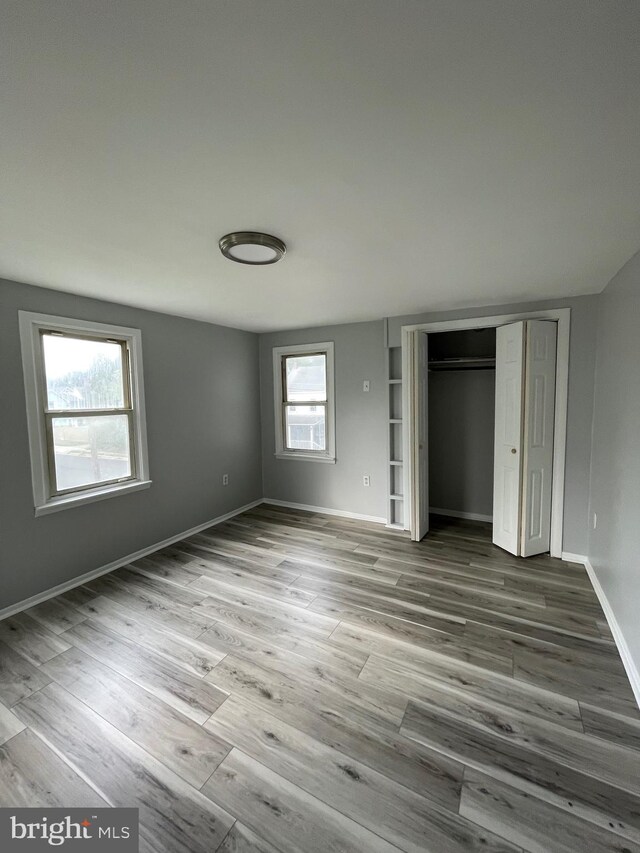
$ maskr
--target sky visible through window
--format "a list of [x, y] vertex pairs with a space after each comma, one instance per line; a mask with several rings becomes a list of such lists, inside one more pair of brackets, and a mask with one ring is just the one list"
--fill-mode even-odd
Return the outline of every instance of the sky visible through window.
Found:
[[124, 404], [124, 394], [122, 370], [122, 349], [119, 344], [105, 341], [70, 338], [44, 334], [43, 339], [48, 405], [51, 410], [86, 408], [122, 408]]
[[323, 353], [306, 356], [295, 356], [286, 358], [286, 371], [287, 397], [288, 401], [326, 401], [326, 357]]
[[[85, 341], [73, 338], [45, 335], [46, 372], [48, 378], [58, 378], [72, 371], [87, 371], [100, 353], [113, 360], [120, 358], [120, 349], [119, 345], [106, 342], [94, 341]], [[90, 346], [81, 346], [86, 343]]]

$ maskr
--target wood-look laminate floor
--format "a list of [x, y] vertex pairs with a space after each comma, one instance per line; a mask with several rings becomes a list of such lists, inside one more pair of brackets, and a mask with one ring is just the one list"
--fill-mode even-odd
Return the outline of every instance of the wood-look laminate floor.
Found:
[[430, 536], [418, 545], [380, 526], [264, 505], [0, 623], [0, 804], [4, 806], [139, 806], [142, 851], [197, 853], [241, 851], [432, 851], [533, 851], [543, 853], [570, 851], [640, 851], [640, 716], [607, 625], [583, 567], [545, 557], [519, 560], [492, 546], [488, 525], [434, 517]]

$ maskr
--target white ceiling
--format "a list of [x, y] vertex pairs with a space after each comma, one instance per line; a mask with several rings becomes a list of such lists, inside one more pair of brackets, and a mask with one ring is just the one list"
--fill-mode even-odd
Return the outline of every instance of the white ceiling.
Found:
[[[29, 283], [255, 330], [344, 322], [433, 309], [598, 292], [640, 245], [640, 4], [634, 0], [206, 0], [1, 0], [3, 77], [0, 275]], [[226, 231], [262, 229], [284, 238], [289, 250], [282, 263], [262, 269], [233, 264], [220, 255], [216, 242]]]

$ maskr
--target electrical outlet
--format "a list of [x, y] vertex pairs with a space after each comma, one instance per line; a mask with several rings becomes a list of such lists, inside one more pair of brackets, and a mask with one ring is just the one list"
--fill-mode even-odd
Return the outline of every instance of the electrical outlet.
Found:
[[593, 516], [593, 529], [596, 529], [597, 527], [597, 515], [594, 511]]
[[365, 487], [369, 487], [370, 485], [370, 476], [368, 475], [364, 475], [363, 478], [363, 484]]
[[228, 486], [229, 482], [229, 475], [227, 474], [223, 474], [222, 479], [222, 485], [224, 486]]
[[363, 392], [369, 392], [370, 390], [370, 381], [368, 380], [364, 380], [363, 383]]

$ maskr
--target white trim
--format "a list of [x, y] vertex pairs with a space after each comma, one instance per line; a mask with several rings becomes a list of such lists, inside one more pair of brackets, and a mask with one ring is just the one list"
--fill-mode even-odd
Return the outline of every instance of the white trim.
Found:
[[119, 484], [109, 484], [108, 486], [52, 498], [43, 506], [35, 506], [35, 517], [51, 514], [72, 507], [96, 502], [116, 496], [148, 489], [152, 484], [151, 480], [135, 480]]
[[[571, 308], [558, 308], [519, 313], [441, 321], [403, 326], [401, 330], [401, 340], [403, 351], [403, 366], [411, 366], [416, 334], [423, 331], [428, 333], [483, 328], [493, 328], [510, 323], [531, 319], [555, 320], [558, 324], [554, 437], [553, 480], [550, 554], [555, 557], [561, 557], [563, 537], [565, 480], [566, 436], [568, 392], [570, 328]], [[406, 399], [408, 410], [404, 416], [403, 435], [404, 454], [409, 458], [413, 447], [411, 414], [413, 409], [411, 394], [415, 395], [415, 380], [412, 372], [406, 372], [403, 368], [403, 404]], [[405, 470], [408, 482], [404, 488], [408, 503], [405, 518], [413, 519], [412, 503], [412, 478], [411, 466], [407, 465]]]
[[335, 457], [324, 456], [312, 453], [306, 453], [303, 451], [298, 452], [288, 451], [274, 452], [274, 456], [279, 459], [287, 460], [310, 461], [322, 463], [335, 464], [336, 460]]
[[335, 509], [285, 501], [269, 498], [263, 498], [263, 504], [271, 504], [287, 508], [297, 509], [310, 512], [337, 516], [357, 520], [365, 521], [387, 525], [387, 519], [383, 517], [372, 516]]
[[456, 518], [471, 520], [486, 522], [493, 522], [493, 516], [468, 512], [458, 511], [439, 508], [429, 507], [429, 513], [437, 515], [448, 516]]
[[[418, 541], [419, 537], [420, 522], [417, 503], [415, 496], [419, 489], [419, 449], [420, 427], [418, 360], [420, 349], [418, 335], [416, 334], [411, 337], [412, 348], [407, 348], [407, 356], [405, 360], [405, 347], [402, 348], [403, 372], [402, 401], [407, 400], [407, 417], [403, 409], [402, 441], [403, 457], [409, 459], [403, 474], [403, 479], [409, 485], [410, 491], [405, 491], [408, 500], [405, 509], [405, 518], [409, 519], [410, 536], [413, 541]], [[412, 434], [415, 440], [407, 442], [406, 438], [407, 434]], [[410, 390], [406, 393], [404, 382], [405, 377]]]
[[597, 576], [596, 572], [588, 557], [570, 552], [562, 552], [562, 560], [579, 563], [584, 565], [594, 590], [599, 601], [612, 634], [626, 672], [637, 703], [640, 709], [640, 662], [636, 663], [632, 655], [616, 617]]
[[490, 328], [522, 320], [533, 319], [540, 319], [557, 320], [562, 316], [569, 317], [571, 308], [557, 308], [555, 309], [545, 309], [527, 312], [488, 316], [482, 316], [460, 319], [455, 319], [433, 322], [402, 326], [400, 331], [407, 332], [419, 331], [434, 332], [439, 332], [469, 329]]
[[[295, 345], [277, 346], [272, 348], [273, 370], [274, 405], [274, 419], [276, 446], [275, 453], [276, 458], [320, 462], [335, 462], [336, 457], [335, 446], [335, 393], [334, 370], [334, 342], [318, 342]], [[282, 419], [283, 397], [281, 359], [283, 355], [302, 353], [306, 352], [315, 353], [325, 352], [326, 356], [326, 375], [327, 389], [325, 436], [327, 447], [326, 452], [299, 451], [287, 449], [285, 445]]]
[[[403, 492], [409, 499], [403, 503], [403, 527], [410, 532], [418, 526], [413, 523], [413, 503], [410, 499], [411, 479], [410, 468], [414, 466], [415, 446], [406, 440], [409, 430], [408, 426], [413, 415], [415, 402], [416, 377], [414, 373], [414, 365], [415, 361], [414, 354], [409, 348], [405, 346], [403, 340], [401, 351], [401, 376], [402, 382], [401, 389], [402, 421], [401, 429], [402, 437], [402, 448], [403, 470], [402, 474]], [[406, 390], [411, 388], [411, 394]]]
[[263, 499], [258, 499], [239, 508], [205, 522], [103, 566], [88, 572], [15, 604], [0, 610], [0, 620], [7, 618], [88, 582], [183, 539], [193, 535], [207, 528], [220, 523], [263, 503]]
[[586, 556], [579, 554], [567, 551], [563, 551], [560, 558], [564, 561], [577, 563], [585, 565], [588, 559]]
[[[151, 483], [148, 458], [142, 355], [142, 337], [139, 329], [23, 311], [19, 311], [19, 321], [33, 492], [35, 515], [38, 516], [102, 499], [141, 488], [148, 488]], [[44, 415], [45, 406], [43, 365], [40, 350], [39, 329], [53, 329], [69, 333], [89, 334], [96, 337], [120, 339], [126, 341], [130, 363], [130, 381], [131, 403], [133, 410], [133, 440], [136, 465], [136, 478], [119, 484], [112, 484], [94, 489], [67, 494], [62, 498], [50, 498], [49, 470]]]

